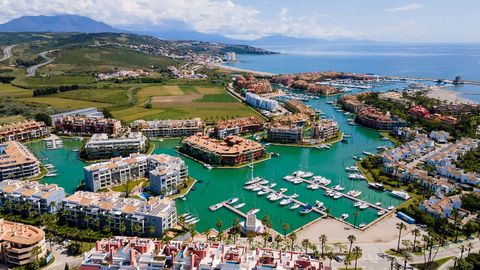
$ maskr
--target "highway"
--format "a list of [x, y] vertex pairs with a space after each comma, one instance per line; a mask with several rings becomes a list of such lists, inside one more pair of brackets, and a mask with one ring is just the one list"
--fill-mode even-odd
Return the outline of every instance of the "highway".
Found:
[[47, 51], [39, 53], [39, 56], [46, 60], [46, 61], [28, 68], [27, 71], [27, 76], [35, 76], [36, 70], [41, 67], [49, 64], [54, 61], [54, 58], [51, 58], [45, 55], [48, 53], [54, 52], [56, 50], [49, 50], [51, 51]]
[[1, 61], [7, 60], [8, 59], [12, 57], [12, 48], [16, 46], [16, 44], [15, 44], [13, 45], [12, 45], [5, 47], [3, 52], [3, 56], [0, 60]]

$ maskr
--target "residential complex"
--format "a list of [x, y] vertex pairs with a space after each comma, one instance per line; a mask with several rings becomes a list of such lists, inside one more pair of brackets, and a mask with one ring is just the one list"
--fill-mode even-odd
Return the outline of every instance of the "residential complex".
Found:
[[0, 204], [2, 208], [11, 211], [15, 211], [22, 205], [27, 203], [31, 205], [31, 208], [36, 214], [41, 215], [47, 213], [55, 213], [61, 208], [62, 201], [65, 197], [65, 192], [63, 188], [55, 184], [44, 184], [34, 181], [5, 180], [0, 183]]
[[129, 132], [126, 136], [110, 138], [107, 133], [100, 133], [92, 135], [82, 150], [82, 157], [89, 159], [102, 159], [114, 157], [119, 156], [127, 156], [133, 153], [142, 153], [146, 151], [148, 139], [140, 132]]
[[97, 108], [84, 108], [86, 109], [82, 109], [70, 111], [52, 115], [50, 115], [52, 125], [55, 125], [56, 122], [64, 117], [71, 116], [83, 116], [87, 117], [100, 119], [104, 118], [104, 114], [96, 109]]
[[447, 125], [454, 125], [458, 123], [458, 119], [456, 117], [448, 115], [443, 115], [438, 113], [434, 113], [432, 114], [424, 107], [420, 105], [416, 105], [412, 107], [411, 107], [409, 111], [409, 113], [418, 117], [420, 117], [430, 121], [437, 120], [441, 122], [442, 124]]
[[294, 123], [286, 124], [276, 121], [269, 126], [267, 133], [267, 139], [269, 142], [289, 144], [309, 144], [311, 145], [320, 143], [334, 138], [338, 136], [339, 130], [337, 122], [329, 119], [321, 119], [312, 125], [309, 133], [304, 128], [303, 123], [297, 124]]
[[291, 125], [273, 124], [268, 128], [267, 135], [267, 140], [270, 142], [286, 143], [291, 144], [296, 144], [301, 143], [303, 136], [303, 129], [301, 126]]
[[168, 268], [178, 270], [184, 269], [201, 270], [226, 269], [232, 270], [251, 269], [267, 270], [272, 269], [284, 270], [289, 269], [296, 269], [325, 270], [332, 268], [323, 266], [323, 262], [312, 258], [304, 253], [295, 251], [284, 251], [272, 249], [260, 249], [250, 250], [245, 246], [214, 243], [196, 242], [185, 244], [180, 241], [172, 241], [165, 243], [154, 239], [142, 238], [115, 237], [111, 239], [105, 239], [98, 241], [95, 248], [85, 254], [80, 270], [109, 269], [134, 269], [159, 270]]
[[231, 119], [222, 121], [220, 121], [215, 125], [214, 130], [214, 136], [221, 139], [231, 135], [236, 135], [254, 132], [258, 132], [264, 129], [264, 122], [257, 117], [253, 116], [252, 117], [240, 118]]
[[46, 126], [44, 122], [39, 122], [31, 120], [20, 122], [0, 126], [0, 142], [10, 141], [14, 140], [19, 141], [25, 141], [45, 137], [49, 135], [48, 127]]
[[149, 201], [131, 198], [121, 198], [119, 193], [112, 192], [98, 193], [79, 191], [63, 200], [63, 208], [66, 220], [69, 224], [77, 226], [81, 224], [93, 228], [98, 228], [100, 226], [108, 226], [116, 233], [136, 235], [146, 233], [158, 236], [164, 233], [169, 229], [175, 226], [177, 222], [177, 216], [175, 202], [168, 198], [150, 197]]
[[421, 210], [429, 214], [433, 217], [437, 219], [438, 218], [447, 218], [451, 217], [454, 209], [460, 209], [462, 204], [461, 203], [461, 199], [459, 195], [452, 196], [450, 197], [446, 197], [440, 194], [436, 194], [438, 195], [433, 196], [429, 199], [422, 202], [419, 206], [420, 210]]
[[245, 102], [255, 108], [272, 112], [277, 110], [278, 104], [278, 102], [274, 100], [267, 98], [265, 98], [253, 93], [247, 92], [245, 95]]
[[288, 114], [276, 117], [273, 119], [272, 123], [276, 125], [278, 124], [283, 125], [292, 125], [296, 126], [301, 127], [309, 125], [310, 121], [310, 117], [308, 115], [301, 113], [297, 113], [293, 114]]
[[285, 101], [285, 107], [290, 111], [294, 113], [301, 113], [307, 115], [313, 120], [316, 114], [314, 110], [307, 106], [302, 102], [297, 100], [292, 99]]
[[0, 220], [0, 262], [15, 267], [23, 266], [36, 261], [45, 257], [47, 253], [44, 231], [39, 228], [21, 223], [17, 223], [1, 219]]
[[240, 76], [235, 77], [235, 84], [238, 88], [245, 89], [249, 92], [251, 93], [258, 94], [263, 94], [272, 92], [272, 88], [270, 83], [268, 80], [264, 79], [258, 79], [253, 76], [254, 75], [250, 75], [246, 77]]
[[396, 128], [405, 126], [406, 123], [401, 119], [397, 117], [389, 115], [389, 113], [385, 114], [378, 110], [372, 107], [365, 107], [359, 111], [355, 120], [360, 124], [367, 127], [383, 130], [392, 130]]
[[208, 164], [215, 165], [236, 165], [262, 158], [265, 156], [265, 147], [257, 142], [236, 136], [228, 136], [221, 140], [210, 138], [199, 133], [198, 134], [188, 137], [183, 140], [179, 151], [185, 154]]
[[40, 175], [40, 163], [36, 157], [23, 145], [16, 141], [8, 141], [0, 144], [0, 181], [8, 179], [22, 179], [31, 178]]
[[165, 154], [154, 155], [132, 154], [128, 157], [120, 157], [112, 158], [110, 161], [98, 163], [84, 167], [85, 183], [88, 190], [96, 192], [97, 190], [123, 184], [130, 180], [134, 180], [149, 177], [153, 184], [152, 188], [159, 193], [163, 189], [172, 189], [172, 184], [177, 184], [183, 182], [188, 175], [188, 170], [183, 160], [179, 158], [170, 156]]
[[193, 118], [195, 119], [183, 120], [155, 120], [151, 121], [141, 120], [137, 120], [132, 123], [131, 126], [132, 131], [142, 132], [145, 136], [153, 138], [166, 137], [177, 137], [190, 136], [197, 133], [202, 131], [204, 127], [203, 121], [199, 118]]
[[65, 116], [57, 119], [54, 124], [56, 131], [61, 134], [74, 135], [88, 135], [98, 133], [105, 133], [111, 135], [116, 135], [120, 132], [122, 127], [120, 121], [118, 120], [108, 118], [102, 119], [92, 117], [80, 116]]
[[311, 138], [316, 139], [320, 141], [326, 141], [337, 137], [339, 132], [339, 130], [338, 123], [330, 119], [320, 119], [320, 120], [314, 123], [311, 132]]

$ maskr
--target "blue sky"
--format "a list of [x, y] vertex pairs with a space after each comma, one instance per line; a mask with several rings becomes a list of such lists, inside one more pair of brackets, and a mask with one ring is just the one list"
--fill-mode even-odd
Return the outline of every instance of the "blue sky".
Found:
[[372, 39], [377, 40], [413, 42], [480, 42], [480, 0], [421, 0], [415, 1], [393, 0], [153, 0], [1, 0], [0, 5], [0, 23], [24, 15], [37, 15], [74, 14], [88, 16], [96, 20], [100, 20], [119, 28], [151, 30], [160, 29], [166, 25], [170, 27], [178, 25], [188, 29], [209, 33], [217, 33], [237, 38], [255, 38], [266, 35], [279, 34], [300, 37], [311, 37], [331, 39], [338, 38]]

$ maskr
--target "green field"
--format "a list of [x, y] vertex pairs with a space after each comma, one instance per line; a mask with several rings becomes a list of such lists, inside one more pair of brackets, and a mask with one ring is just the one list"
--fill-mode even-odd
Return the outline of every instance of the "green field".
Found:
[[4, 84], [0, 83], [0, 97], [18, 97], [16, 98], [25, 97], [32, 97], [32, 91], [30, 90], [20, 88], [13, 86], [9, 84]]
[[121, 90], [113, 89], [115, 90], [109, 89], [81, 89], [79, 90], [69, 91], [51, 95], [51, 97], [57, 97], [67, 99], [88, 101], [118, 104], [128, 103], [128, 98], [127, 94], [128, 90], [120, 89]]
[[53, 86], [68, 85], [72, 85], [76, 84], [79, 85], [83, 85], [90, 84], [96, 82], [92, 76], [84, 75], [53, 75], [51, 76], [38, 76], [32, 77], [20, 76], [16, 78], [13, 82], [14, 85], [20, 85], [18, 86], [33, 88], [33, 87], [38, 88]]
[[21, 101], [45, 105], [57, 109], [66, 111], [67, 110], [72, 110], [86, 108], [91, 107], [102, 108], [106, 108], [112, 105], [109, 103], [89, 101], [80, 100], [63, 98], [51, 97], [33, 97], [29, 98], [25, 98]]

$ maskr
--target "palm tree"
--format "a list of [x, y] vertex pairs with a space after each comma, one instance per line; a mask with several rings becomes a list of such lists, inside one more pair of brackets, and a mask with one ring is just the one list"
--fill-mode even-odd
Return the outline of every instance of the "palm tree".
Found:
[[335, 256], [334, 255], [333, 251], [330, 250], [327, 254], [327, 258], [329, 259], [329, 265], [330, 269], [331, 267], [332, 258], [333, 260]]
[[282, 229], [284, 232], [284, 236], [286, 240], [287, 231], [289, 230], [289, 224], [287, 223], [283, 223], [282, 225]]
[[327, 236], [324, 234], [322, 234], [319, 238], [319, 240], [321, 244], [321, 255], [323, 259], [324, 256], [324, 248], [327, 241]]
[[248, 232], [247, 235], [247, 240], [249, 244], [249, 248], [250, 250], [255, 236], [255, 233], [251, 232]]
[[133, 224], [132, 229], [132, 231], [134, 235], [138, 235], [141, 232], [142, 228], [138, 223], [134, 223], [136, 224]]
[[413, 252], [416, 252], [416, 240], [417, 236], [421, 235], [420, 234], [420, 230], [417, 228], [415, 228], [412, 232], [413, 237], [414, 235], [413, 246]]
[[354, 268], [356, 270], [357, 268], [357, 261], [359, 257], [362, 252], [362, 250], [359, 246], [355, 246], [353, 249], [353, 253], [355, 257], [355, 261]]
[[390, 269], [391, 270], [393, 270], [394, 265], [396, 262], [396, 258], [393, 256], [388, 256], [387, 259], [388, 260], [391, 262]]
[[400, 249], [400, 245], [401, 233], [403, 229], [406, 229], [406, 225], [404, 223], [400, 222], [396, 224], [396, 227], [399, 231], [399, 233], [397, 247], [397, 253], [399, 253]]
[[293, 251], [294, 242], [296, 241], [297, 237], [296, 233], [294, 232], [293, 232], [289, 234], [289, 238], [291, 242], [291, 250]]
[[468, 250], [467, 254], [467, 258], [469, 256], [472, 248], [473, 248], [473, 245], [470, 241], [467, 245]]
[[350, 244], [348, 253], [347, 260], [349, 260], [353, 244], [353, 243], [356, 239], [357, 238], [353, 235], [349, 235], [347, 238]]
[[353, 224], [354, 228], [356, 228], [357, 218], [359, 214], [359, 213], [356, 209], [353, 214], [354, 216], [354, 223]]
[[120, 222], [118, 230], [121, 235], [124, 235], [127, 229], [125, 224], [122, 220], [122, 222]]
[[404, 264], [403, 268], [406, 269], [407, 269], [406, 266], [407, 266], [407, 262], [411, 262], [413, 261], [413, 257], [412, 256], [408, 251], [404, 250], [400, 253], [400, 256], [403, 260]]
[[305, 254], [308, 254], [308, 247], [310, 246], [310, 242], [309, 239], [303, 239], [302, 242], [302, 247], [305, 248]]
[[35, 260], [36, 263], [38, 260], [38, 256], [42, 251], [41, 246], [37, 246], [39, 245], [35, 246], [34, 246], [31, 252], [32, 254], [33, 256], [34, 254]]
[[279, 234], [277, 234], [274, 239], [274, 240], [276, 243], [276, 248], [278, 251], [279, 247], [279, 246], [283, 239], [282, 238]]
[[265, 249], [266, 245], [266, 244], [269, 238], [270, 238], [270, 234], [266, 231], [265, 230], [262, 234], [263, 242], [264, 240], [263, 246]]
[[207, 243], [209, 242], [209, 237], [211, 233], [211, 229], [209, 229], [211, 228], [207, 229], [204, 233], [206, 237]]
[[221, 230], [223, 226], [223, 224], [222, 220], [217, 220], [216, 225], [217, 228], [219, 233], [221, 233]]
[[152, 237], [155, 235], [155, 231], [156, 231], [154, 226], [149, 226], [147, 230], [148, 230], [149, 236]]
[[465, 246], [462, 244], [459, 248], [461, 252], [461, 254], [459, 260], [462, 260], [465, 249]]

